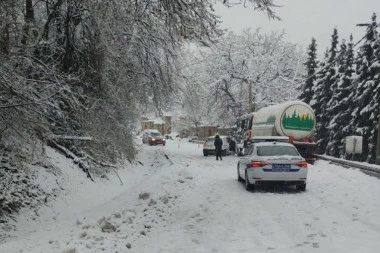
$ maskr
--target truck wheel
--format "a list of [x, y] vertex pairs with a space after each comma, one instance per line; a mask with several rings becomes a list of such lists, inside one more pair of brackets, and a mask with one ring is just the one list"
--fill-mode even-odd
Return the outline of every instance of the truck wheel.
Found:
[[223, 150], [222, 152], [222, 156], [226, 156], [227, 154], [227, 150]]
[[203, 151], [204, 156], [208, 156], [208, 151]]

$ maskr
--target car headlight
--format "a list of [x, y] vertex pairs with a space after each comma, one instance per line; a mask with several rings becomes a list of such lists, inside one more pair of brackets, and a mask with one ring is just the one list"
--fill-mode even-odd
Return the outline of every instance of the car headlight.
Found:
[[150, 139], [153, 141], [155, 141], [155, 138]]
[[167, 139], [164, 138], [161, 140], [165, 141]]

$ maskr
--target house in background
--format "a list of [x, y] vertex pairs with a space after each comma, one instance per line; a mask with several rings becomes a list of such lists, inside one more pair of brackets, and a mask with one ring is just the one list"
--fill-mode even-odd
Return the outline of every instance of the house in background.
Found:
[[170, 134], [172, 125], [171, 116], [165, 116], [164, 119], [159, 118], [151, 119], [144, 117], [141, 118], [141, 128], [142, 130], [151, 129], [155, 129], [159, 131], [162, 135]]
[[229, 127], [225, 127], [219, 126], [218, 125], [217, 132], [219, 135], [223, 135], [227, 136], [230, 135], [231, 131], [231, 128]]
[[180, 138], [186, 138], [190, 136], [197, 136], [204, 141], [207, 137], [212, 136], [217, 134], [222, 135], [228, 135], [230, 128], [222, 127], [218, 125], [201, 125], [196, 128], [195, 127], [191, 127], [186, 124], [186, 119], [182, 117], [177, 117], [177, 121], [176, 119], [173, 123], [173, 117], [168, 115], [167, 115], [162, 118], [157, 118], [141, 117], [141, 130], [151, 129], [155, 129], [159, 131], [163, 135], [168, 135], [172, 133], [174, 128], [178, 133]]
[[230, 128], [225, 128], [215, 125], [202, 125], [198, 127], [198, 131], [197, 132], [195, 128], [193, 128], [193, 131], [195, 134], [196, 135], [202, 139], [204, 139], [210, 136], [213, 136], [217, 134], [222, 135], [228, 135], [230, 130]]
[[[204, 139], [210, 136], [212, 136], [216, 134], [218, 132], [217, 127], [218, 126], [212, 125], [202, 125], [198, 127], [198, 133], [199, 138]], [[194, 127], [194, 132], [196, 132], [196, 130]]]

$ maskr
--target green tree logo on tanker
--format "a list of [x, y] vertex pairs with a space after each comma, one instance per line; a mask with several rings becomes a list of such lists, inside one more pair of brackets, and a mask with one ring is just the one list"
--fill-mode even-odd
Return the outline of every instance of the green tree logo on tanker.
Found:
[[282, 124], [284, 129], [293, 130], [307, 131], [311, 131], [313, 129], [314, 125], [314, 118], [309, 115], [309, 113], [304, 113], [300, 114], [296, 112], [296, 110], [295, 109], [292, 115], [288, 114], [285, 112], [282, 118]]

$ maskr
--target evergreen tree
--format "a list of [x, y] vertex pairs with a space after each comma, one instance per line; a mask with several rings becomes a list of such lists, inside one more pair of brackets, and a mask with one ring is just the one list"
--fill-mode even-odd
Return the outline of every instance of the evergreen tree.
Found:
[[363, 151], [361, 159], [368, 162], [374, 162], [375, 157], [377, 130], [377, 124], [379, 116], [379, 102], [380, 96], [379, 91], [380, 79], [379, 75], [380, 71], [380, 51], [379, 47], [380, 43], [378, 37], [379, 37], [378, 26], [376, 22], [376, 14], [373, 14], [372, 18], [372, 22], [368, 25], [363, 45], [359, 48], [359, 52], [356, 59], [357, 87], [355, 97], [353, 101], [355, 106], [352, 123], [355, 128], [355, 134], [359, 135], [363, 137]]
[[308, 56], [307, 61], [303, 64], [305, 65], [307, 70], [307, 74], [306, 78], [307, 78], [303, 87], [303, 90], [299, 97], [299, 99], [308, 104], [309, 104], [311, 100], [313, 95], [312, 90], [314, 83], [316, 79], [315, 72], [318, 64], [317, 59], [317, 51], [316, 46], [317, 46], [315, 38], [312, 38], [312, 41], [308, 48], [308, 53], [307, 51]]
[[[324, 58], [324, 60], [320, 62], [316, 73], [316, 79], [314, 85], [312, 89], [313, 97], [312, 95], [312, 100], [310, 101], [310, 105], [313, 109], [315, 113], [316, 119], [316, 133], [315, 135], [317, 144], [319, 143], [323, 136], [322, 125], [321, 126], [323, 111], [323, 106], [322, 101], [323, 103], [323, 97], [325, 93], [325, 85], [326, 69], [326, 65], [328, 57], [328, 51], [326, 50]], [[320, 145], [318, 145], [317, 146], [316, 152], [320, 154], [324, 154], [324, 149], [319, 149]]]
[[328, 129], [330, 121], [330, 117], [328, 109], [329, 103], [331, 99], [333, 91], [332, 88], [336, 80], [336, 62], [335, 64], [336, 58], [338, 42], [338, 34], [337, 29], [334, 29], [331, 42], [331, 46], [328, 50], [325, 55], [325, 63], [321, 65], [321, 69], [317, 76], [314, 92], [319, 93], [313, 96], [313, 104], [312, 106], [315, 111], [317, 123], [316, 126], [317, 148], [316, 151], [321, 154], [325, 153], [329, 138]]
[[327, 104], [326, 112], [329, 116], [330, 120], [329, 125], [327, 126], [329, 137], [326, 149], [326, 153], [333, 156], [337, 157], [339, 152], [335, 148], [335, 144], [338, 140], [337, 136], [340, 133], [337, 133], [338, 125], [336, 121], [336, 117], [339, 112], [337, 107], [340, 102], [339, 92], [338, 91], [340, 84], [340, 77], [344, 72], [344, 60], [343, 58], [347, 50], [347, 46], [344, 41], [343, 41], [340, 47], [340, 51], [336, 61], [337, 71], [336, 75], [333, 77], [334, 81], [330, 79], [331, 83], [331, 87], [332, 95], [330, 100]]
[[329, 133], [330, 133], [329, 142], [327, 149], [327, 154], [337, 157], [342, 157], [344, 154], [345, 137], [352, 133], [352, 129], [351, 125], [346, 123], [350, 121], [350, 112], [352, 111], [351, 104], [353, 95], [352, 91], [353, 89], [352, 74], [354, 73], [353, 64], [354, 60], [353, 43], [353, 38], [351, 34], [349, 44], [347, 46], [344, 41], [342, 42], [339, 57], [337, 62], [338, 68], [337, 80], [335, 84], [335, 91], [330, 102], [330, 106], [329, 113], [332, 117], [330, 122]]
[[350, 120], [352, 118], [351, 114], [354, 109], [352, 104], [354, 94], [353, 90], [357, 89], [356, 88], [354, 82], [354, 76], [355, 72], [354, 59], [355, 56], [353, 46], [354, 48], [353, 38], [351, 34], [350, 39], [344, 60], [344, 69], [345, 71], [343, 76], [341, 76], [341, 83], [339, 87], [338, 93], [339, 93], [338, 99], [339, 102], [337, 110], [339, 113], [336, 119], [339, 126], [337, 132], [341, 136], [337, 136], [338, 141], [336, 142], [337, 146], [336, 147], [339, 151], [339, 156], [342, 157], [345, 152], [345, 138], [353, 133], [353, 127], [351, 124], [347, 124]]

